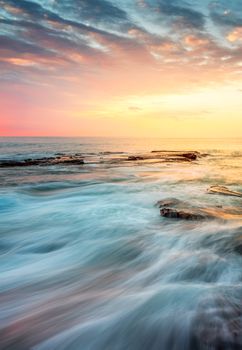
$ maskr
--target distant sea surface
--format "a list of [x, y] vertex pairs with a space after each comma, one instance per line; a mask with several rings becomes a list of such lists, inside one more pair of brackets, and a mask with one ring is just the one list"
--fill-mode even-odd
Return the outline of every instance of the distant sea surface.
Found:
[[[101, 138], [0, 138], [0, 161], [55, 157], [61, 154], [68, 156], [82, 154], [85, 163], [72, 165], [61, 164], [44, 166], [0, 167], [0, 349], [41, 350], [197, 350], [242, 349], [242, 219], [192, 221], [174, 220], [161, 217], [156, 202], [167, 198], [176, 198], [198, 208], [242, 208], [242, 198], [229, 196], [207, 194], [207, 189], [212, 185], [223, 185], [234, 191], [242, 192], [242, 139], [123, 139]], [[148, 154], [155, 150], [196, 151], [207, 155], [191, 162], [119, 162], [119, 157]]]

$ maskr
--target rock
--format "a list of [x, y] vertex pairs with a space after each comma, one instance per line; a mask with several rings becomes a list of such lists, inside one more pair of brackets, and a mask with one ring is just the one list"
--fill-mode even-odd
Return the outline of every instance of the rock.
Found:
[[78, 165], [79, 164], [84, 164], [84, 160], [83, 159], [79, 159], [71, 158], [72, 159], [67, 159], [59, 162], [59, 160], [57, 160], [56, 164], [74, 164], [72, 165], [76, 164]]
[[35, 159], [27, 159], [19, 161], [11, 160], [4, 160], [0, 161], [0, 166], [1, 168], [14, 167], [19, 167], [38, 166], [59, 165], [63, 164], [76, 165], [80, 165], [84, 164], [84, 160], [78, 156], [63, 156], [65, 157], [59, 156], [55, 156], [57, 157], [46, 157]]
[[98, 153], [101, 155], [116, 155], [117, 154], [118, 155], [123, 154], [126, 152], [116, 151], [103, 151]]
[[170, 208], [164, 208], [160, 210], [161, 217], [162, 216], [168, 218], [182, 219], [185, 220], [200, 220], [209, 219], [210, 217], [209, 215], [205, 215], [205, 213], [202, 213], [190, 210], [182, 210]]
[[154, 150], [150, 152], [153, 154], [156, 153], [162, 156], [178, 156], [187, 158], [193, 160], [197, 159], [198, 156], [202, 156], [202, 154], [200, 152], [196, 151], [190, 151], [186, 152], [180, 151], [172, 151], [158, 150]]
[[197, 159], [197, 155], [194, 153], [186, 153], [182, 154], [182, 156], [191, 160], [196, 160]]
[[207, 193], [211, 194], [215, 194], [226, 195], [231, 196], [242, 197], [242, 193], [240, 192], [229, 190], [227, 187], [218, 185], [214, 185], [207, 189]]
[[[168, 198], [157, 202], [156, 204], [160, 209], [160, 213], [162, 217], [170, 218], [174, 219], [193, 220], [217, 219], [222, 220], [233, 220], [242, 221], [242, 207], [230, 207], [222, 206], [200, 207], [194, 207], [189, 203], [173, 198]], [[241, 242], [242, 245], [242, 239]]]
[[185, 203], [179, 200], [180, 199], [172, 198], [168, 198], [157, 202], [156, 205], [157, 206], [160, 208], [165, 207], [174, 207], [182, 203]]
[[[150, 153], [138, 154], [136, 154], [128, 156], [123, 155], [123, 157], [116, 158], [110, 158], [105, 161], [109, 162], [122, 163], [122, 162], [133, 161], [133, 162], [138, 161], [145, 161], [150, 164], [163, 163], [171, 163], [192, 162], [202, 155], [199, 152], [195, 151], [190, 151], [186, 152], [182, 151], [151, 151]], [[108, 153], [107, 152], [100, 152], [99, 155], [103, 155]], [[114, 152], [110, 152], [107, 154], [111, 154], [114, 153]], [[118, 152], [115, 152], [115, 154], [118, 155]]]
[[182, 156], [178, 155], [180, 156], [170, 156], [163, 159], [167, 162], [191, 162], [192, 160], [186, 157]]
[[144, 157], [142, 156], [129, 156], [127, 160], [130, 161], [144, 160]]

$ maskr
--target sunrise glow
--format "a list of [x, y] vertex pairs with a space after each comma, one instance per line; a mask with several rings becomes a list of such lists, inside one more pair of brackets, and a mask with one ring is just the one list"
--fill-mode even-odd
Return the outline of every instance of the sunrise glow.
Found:
[[127, 0], [123, 1], [111, 0], [80, 1], [74, 10], [72, 1], [22, 0], [0, 0], [0, 51], [1, 88], [0, 93], [1, 112], [0, 117], [0, 136], [134, 136], [177, 137], [241, 137], [242, 123], [241, 113], [242, 101], [242, 31], [238, 1], [231, 2], [207, 0], [203, 1]]

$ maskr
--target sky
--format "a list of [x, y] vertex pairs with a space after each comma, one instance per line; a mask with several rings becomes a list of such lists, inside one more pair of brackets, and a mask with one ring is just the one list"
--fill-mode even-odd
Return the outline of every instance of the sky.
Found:
[[87, 136], [138, 137], [242, 137], [242, 0], [237, 0], [0, 0], [0, 136]]

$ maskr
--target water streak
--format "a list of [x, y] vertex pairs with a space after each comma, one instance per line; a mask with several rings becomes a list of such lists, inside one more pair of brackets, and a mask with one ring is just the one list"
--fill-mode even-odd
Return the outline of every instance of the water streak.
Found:
[[242, 140], [205, 140], [174, 140], [48, 139], [0, 139], [1, 159], [51, 156], [59, 152], [90, 154], [112, 157], [114, 151], [129, 154], [147, 152], [157, 149], [195, 150], [208, 153], [207, 157], [191, 163], [124, 165], [111, 165], [59, 166], [6, 169], [0, 169], [0, 349], [71, 350], [141, 350], [197, 350], [242, 349], [242, 220], [216, 220], [200, 222], [174, 221], [161, 217], [155, 203], [159, 200], [172, 197], [191, 203], [195, 206], [241, 208], [242, 198], [206, 194], [206, 189], [213, 184], [228, 186], [236, 191], [242, 191]]

